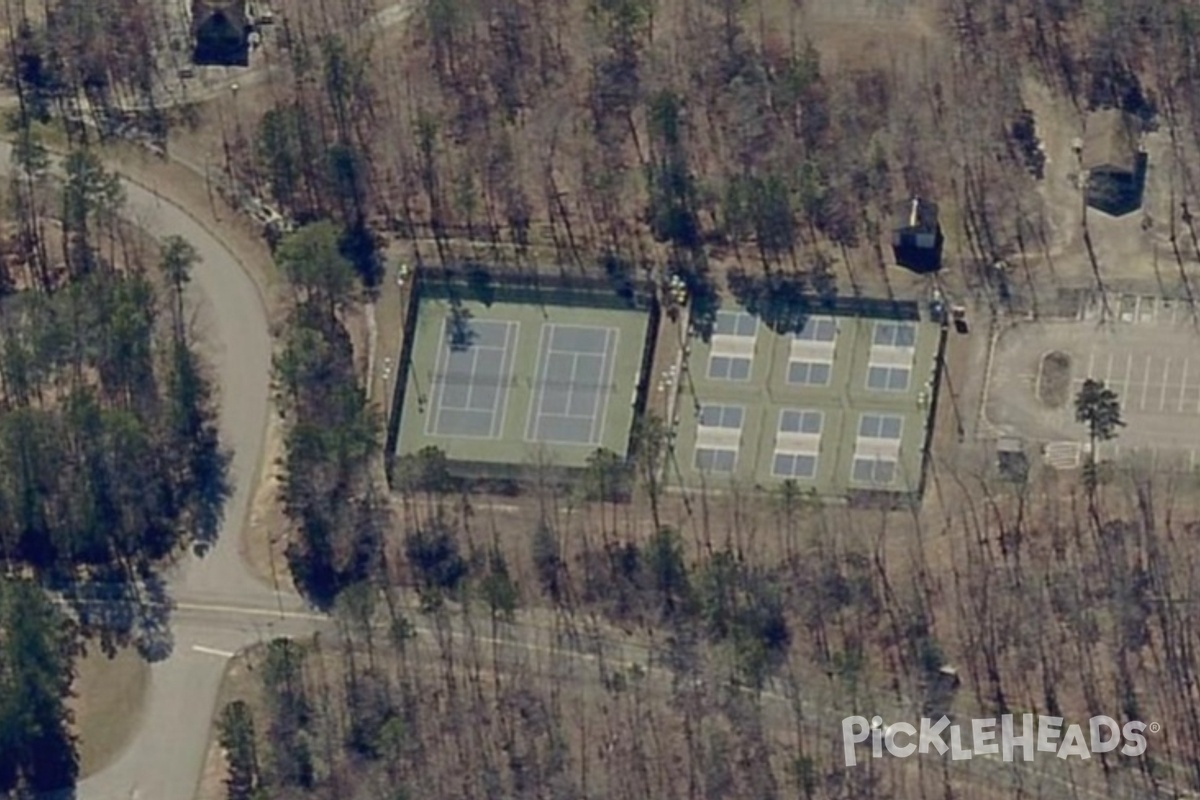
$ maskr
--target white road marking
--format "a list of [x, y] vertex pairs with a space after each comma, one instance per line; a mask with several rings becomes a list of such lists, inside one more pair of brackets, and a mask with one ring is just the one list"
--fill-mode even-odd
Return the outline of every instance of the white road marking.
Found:
[[1151, 357], [1147, 357], [1144, 373], [1142, 380], [1142, 390], [1139, 409], [1145, 411], [1146, 398], [1149, 385], [1149, 376], [1151, 364], [1154, 359]]
[[1107, 369], [1105, 374], [1104, 383], [1111, 387], [1112, 375], [1112, 370], [1114, 359], [1114, 354], [1110, 353], [1107, 364]]
[[1183, 412], [1184, 403], [1187, 391], [1187, 377], [1189, 365], [1189, 358], [1184, 358], [1183, 370], [1178, 409], [1179, 412]]
[[224, 658], [232, 658], [235, 654], [231, 652], [207, 647], [200, 645], [193, 645], [193, 651], [204, 654], [218, 656]]
[[1094, 371], [1094, 365], [1096, 356], [1094, 347], [1090, 349], [1088, 366], [1086, 374], [1087, 378], [1093, 378], [1095, 374]]
[[276, 609], [272, 609], [238, 606], [185, 603], [176, 603], [174, 609], [182, 611], [237, 614], [292, 619], [301, 619], [319, 621], [329, 620], [328, 616], [313, 613], [280, 611]]
[[1127, 362], [1125, 376], [1122, 384], [1122, 388], [1121, 392], [1124, 394], [1128, 394], [1129, 390], [1132, 365], [1132, 354], [1127, 356]]
[[1167, 358], [1165, 363], [1163, 377], [1163, 381], [1160, 400], [1160, 412], [1165, 410], [1165, 404], [1167, 389], [1169, 378], [1169, 374], [1171, 359]]

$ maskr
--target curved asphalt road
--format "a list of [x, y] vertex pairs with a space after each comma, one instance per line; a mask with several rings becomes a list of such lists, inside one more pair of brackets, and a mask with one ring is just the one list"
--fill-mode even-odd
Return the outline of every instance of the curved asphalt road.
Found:
[[[278, 595], [251, 575], [239, 554], [241, 535], [260, 470], [269, 403], [272, 346], [265, 307], [257, 287], [228, 248], [187, 212], [144, 188], [125, 181], [127, 216], [158, 238], [179, 234], [193, 244], [201, 257], [188, 288], [191, 303], [205, 307], [206, 323], [204, 347], [219, 388], [221, 434], [224, 446], [233, 450], [230, 468], [231, 492], [217, 544], [202, 558], [188, 554], [168, 577], [169, 594], [177, 606], [169, 619], [175, 645], [169, 657], [152, 665], [145, 716], [133, 740], [113, 765], [80, 783], [76, 795], [82, 800], [192, 800], [205, 756], [213, 711], [228, 654], [275, 635], [295, 635], [316, 629], [323, 617], [309, 613], [295, 595]], [[10, 164], [11, 146], [0, 142], [0, 164]]]
[[214, 707], [227, 658], [219, 654], [194, 650], [195, 646], [230, 654], [265, 637], [296, 631], [303, 619], [280, 620], [278, 613], [262, 615], [196, 612], [188, 607], [209, 604], [299, 610], [298, 598], [279, 598], [249, 573], [239, 553], [241, 536], [260, 469], [269, 404], [272, 345], [263, 300], [256, 286], [227, 247], [186, 212], [145, 189], [125, 181], [128, 214], [156, 237], [180, 235], [195, 245], [202, 262], [194, 269], [189, 291], [206, 311], [205, 349], [219, 388], [221, 434], [224, 446], [232, 450], [230, 477], [232, 489], [217, 544], [201, 559], [189, 554], [169, 578], [169, 593], [178, 606], [170, 621], [175, 644], [170, 657], [152, 665], [145, 716], [129, 746], [114, 764], [79, 785], [77, 795], [83, 800], [191, 800], [203, 765]]

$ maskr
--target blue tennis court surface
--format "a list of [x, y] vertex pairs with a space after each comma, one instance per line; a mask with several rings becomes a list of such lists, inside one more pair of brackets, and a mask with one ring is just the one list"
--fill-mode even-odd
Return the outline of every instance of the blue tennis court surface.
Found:
[[501, 434], [519, 323], [514, 322], [470, 321], [467, 342], [456, 341], [447, 321], [443, 321], [440, 346], [433, 381], [433, 407], [427, 421], [426, 433], [444, 436], [491, 439], [498, 438]]
[[603, 437], [604, 420], [608, 396], [611, 392], [619, 330], [615, 328], [565, 325], [547, 323], [542, 326], [533, 401], [526, 433], [527, 441], [546, 443], [597, 445]]

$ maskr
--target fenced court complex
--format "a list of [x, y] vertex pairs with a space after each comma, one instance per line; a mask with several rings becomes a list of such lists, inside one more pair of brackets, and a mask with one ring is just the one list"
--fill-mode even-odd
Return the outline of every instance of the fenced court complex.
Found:
[[817, 311], [803, 320], [801, 330], [781, 334], [739, 306], [727, 305], [718, 312], [709, 342], [692, 341], [677, 406], [679, 410], [672, 475], [675, 482], [687, 486], [775, 487], [790, 479], [800, 488], [823, 496], [852, 497], [861, 493], [920, 494], [944, 333], [940, 324], [922, 319], [916, 304], [907, 304], [881, 316], [853, 316]]
[[[826, 498], [921, 496], [946, 332], [914, 303], [879, 301], [817, 305], [779, 332], [757, 315], [729, 301], [716, 312], [709, 338], [691, 336], [678, 379], [659, 384], [673, 392], [665, 482], [684, 489], [775, 488], [787, 481]], [[601, 448], [623, 459], [631, 455], [636, 421], [644, 411], [659, 312], [648, 296], [617, 292], [610, 286], [514, 285], [436, 275], [419, 277], [411, 296], [388, 442], [397, 456], [410, 456], [432, 447], [444, 453], [454, 473], [470, 478], [518, 480], [536, 470], [581, 470]]]
[[410, 312], [400, 400], [395, 452], [410, 455], [430, 446], [438, 447], [456, 467], [498, 475], [494, 466], [580, 468], [601, 447], [623, 457], [628, 453], [632, 425], [637, 414], [653, 314], [648, 306], [614, 297], [613, 292], [515, 289], [493, 286], [484, 291], [462, 284], [423, 280]]

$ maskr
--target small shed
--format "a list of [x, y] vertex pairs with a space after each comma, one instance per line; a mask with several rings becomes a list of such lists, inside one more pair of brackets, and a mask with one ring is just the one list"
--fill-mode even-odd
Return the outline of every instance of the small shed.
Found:
[[900, 204], [896, 209], [892, 240], [893, 252], [897, 264], [921, 272], [930, 272], [939, 269], [944, 238], [940, 227], [937, 204], [924, 199], [915, 197]]
[[1136, 119], [1118, 109], [1105, 109], [1091, 113], [1086, 119], [1081, 152], [1081, 165], [1086, 172], [1085, 199], [1089, 206], [1114, 216], [1119, 216], [1132, 212], [1141, 206], [1146, 168], [1146, 156], [1138, 144], [1140, 126]]
[[1003, 437], [998, 440], [996, 445], [997, 463], [1001, 476], [1007, 480], [1018, 482], [1023, 482], [1029, 474], [1029, 463], [1024, 444], [1020, 439], [1012, 437]]
[[194, 42], [193, 63], [200, 66], [248, 66], [250, 45], [249, 36], [252, 30], [252, 25], [247, 12], [245, 0], [193, 0], [191, 29]]

